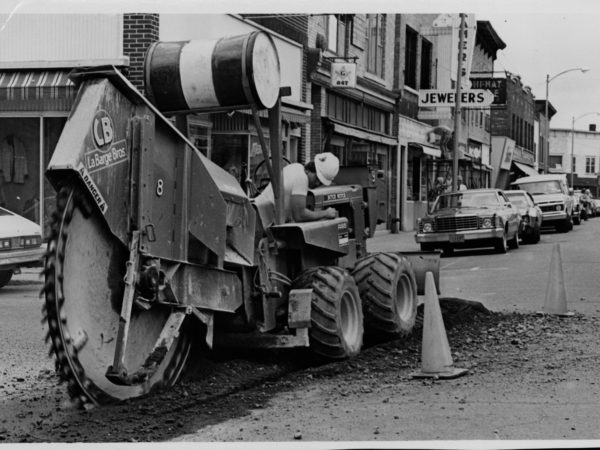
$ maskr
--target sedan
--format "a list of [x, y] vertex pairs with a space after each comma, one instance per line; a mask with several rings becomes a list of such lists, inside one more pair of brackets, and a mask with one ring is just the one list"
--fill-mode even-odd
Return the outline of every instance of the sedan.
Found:
[[519, 230], [521, 218], [517, 209], [510, 201], [502, 189], [474, 189], [446, 193], [442, 194], [436, 199], [431, 212], [424, 217], [418, 219], [417, 228], [415, 239], [423, 251], [442, 249], [445, 255], [452, 254], [455, 248], [483, 247], [492, 246], [498, 253], [506, 253], [509, 248], [519, 248]]
[[519, 233], [522, 240], [526, 243], [537, 243], [540, 239], [540, 233], [543, 217], [541, 209], [536, 204], [531, 194], [527, 191], [515, 190], [507, 191], [505, 193], [513, 205], [518, 209], [521, 216], [521, 221]]
[[11, 279], [14, 273], [22, 267], [32, 267], [41, 265], [44, 254], [44, 249], [42, 246], [42, 240], [41, 229], [39, 225], [4, 208], [0, 208], [0, 288], [6, 285]]

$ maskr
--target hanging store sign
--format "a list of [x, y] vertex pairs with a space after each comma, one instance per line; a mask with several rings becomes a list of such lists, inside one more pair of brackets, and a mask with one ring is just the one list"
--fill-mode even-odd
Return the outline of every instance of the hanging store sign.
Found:
[[356, 88], [356, 63], [340, 62], [331, 62], [331, 87], [342, 88]]
[[[456, 91], [429, 90], [420, 90], [418, 107], [440, 107], [455, 106], [456, 102]], [[462, 107], [489, 107], [492, 103], [494, 99], [493, 93], [487, 90], [479, 89], [463, 90], [460, 97]]]
[[461, 33], [461, 19], [459, 14], [442, 14], [435, 19], [433, 23], [433, 28], [446, 28], [451, 29], [450, 40], [450, 46], [451, 50], [450, 59], [450, 79], [456, 82], [459, 50], [461, 50], [462, 58], [461, 85], [467, 90], [470, 86], [470, 76], [474, 50], [477, 26], [477, 22], [474, 14], [465, 14], [465, 26], [462, 32], [462, 48], [459, 49], [461, 38], [460, 31]]

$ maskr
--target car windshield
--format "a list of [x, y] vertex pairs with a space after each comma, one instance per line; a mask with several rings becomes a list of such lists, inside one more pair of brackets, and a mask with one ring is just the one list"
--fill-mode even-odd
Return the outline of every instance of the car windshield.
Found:
[[434, 211], [449, 208], [468, 208], [491, 207], [498, 207], [500, 203], [495, 192], [461, 192], [463, 193], [444, 194], [439, 196], [434, 207]]
[[525, 195], [521, 194], [517, 195], [512, 195], [508, 194], [508, 197], [512, 204], [518, 207], [525, 207], [529, 206], [527, 201]]
[[533, 195], [554, 194], [558, 193], [562, 193], [560, 183], [558, 180], [545, 180], [547, 181], [542, 181], [526, 183], [519, 184], [519, 189], [525, 190]]

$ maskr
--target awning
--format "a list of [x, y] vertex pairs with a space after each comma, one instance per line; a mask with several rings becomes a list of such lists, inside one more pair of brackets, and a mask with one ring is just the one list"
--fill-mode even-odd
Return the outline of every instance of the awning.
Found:
[[[308, 123], [310, 120], [310, 112], [296, 109], [286, 106], [282, 105], [281, 112], [282, 120], [293, 123]], [[261, 109], [257, 111], [259, 117], [264, 118], [268, 118], [268, 110]], [[238, 112], [250, 115], [252, 114], [252, 109], [243, 109], [236, 112]]]
[[410, 146], [414, 146], [419, 148], [422, 149], [422, 150], [424, 154], [439, 158], [442, 154], [441, 149], [421, 143], [415, 142], [408, 142], [409, 147]]
[[391, 146], [394, 146], [398, 144], [398, 140], [391, 137], [389, 137], [362, 130], [339, 124], [329, 119], [333, 126], [333, 131], [337, 133], [358, 138]]
[[520, 170], [526, 175], [529, 176], [539, 175], [539, 173], [533, 168], [527, 165], [520, 163], [517, 162], [513, 160], [512, 163]]
[[0, 111], [70, 111], [76, 92], [74, 83], [68, 77], [70, 70], [9, 70], [0, 72]]

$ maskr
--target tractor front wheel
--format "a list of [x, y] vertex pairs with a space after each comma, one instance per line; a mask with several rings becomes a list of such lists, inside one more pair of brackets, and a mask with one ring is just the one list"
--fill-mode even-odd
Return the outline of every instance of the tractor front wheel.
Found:
[[333, 359], [342, 359], [357, 355], [361, 350], [363, 339], [363, 315], [361, 302], [356, 284], [349, 272], [339, 267], [317, 267], [305, 271], [294, 283], [294, 289], [312, 289], [311, 316], [311, 326], [309, 330], [309, 336], [311, 350], [320, 355]]

